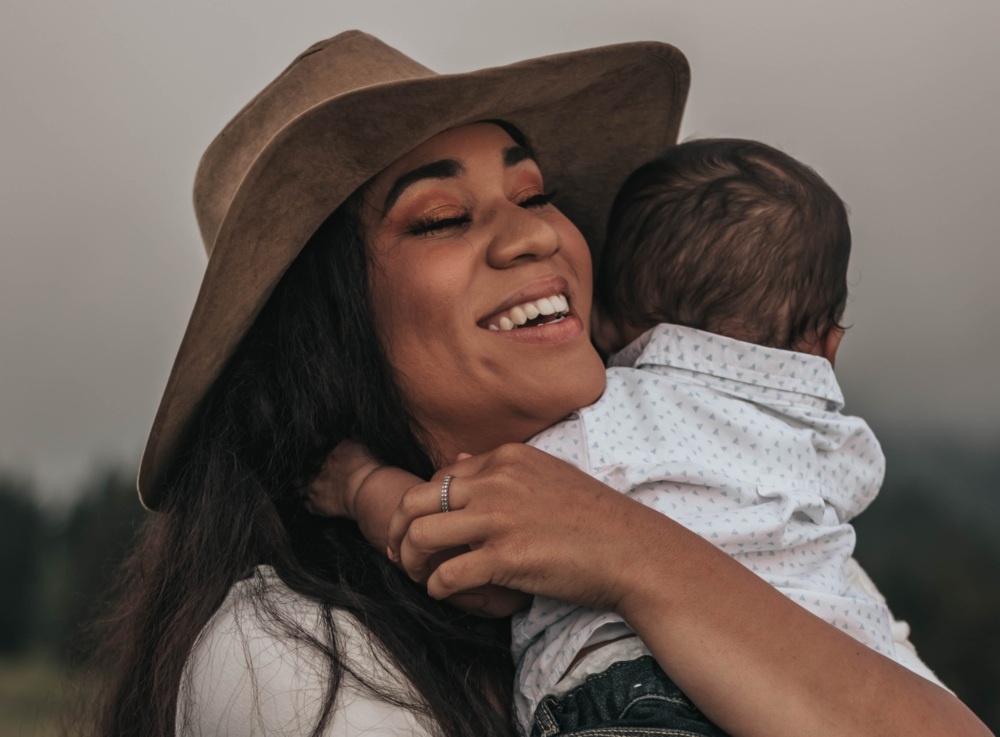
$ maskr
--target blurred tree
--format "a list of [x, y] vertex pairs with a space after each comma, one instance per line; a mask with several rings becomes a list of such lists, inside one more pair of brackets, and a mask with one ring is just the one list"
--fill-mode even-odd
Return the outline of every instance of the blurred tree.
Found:
[[0, 654], [5, 655], [21, 652], [29, 645], [34, 634], [33, 626], [38, 605], [37, 582], [42, 541], [43, 516], [33, 498], [33, 489], [27, 481], [8, 475], [0, 475], [0, 584], [3, 588], [2, 598], [3, 604], [0, 608]]
[[57, 617], [49, 626], [53, 642], [72, 659], [85, 659], [89, 653], [88, 641], [79, 637], [83, 628], [102, 613], [116, 570], [129, 551], [145, 513], [138, 501], [135, 489], [134, 474], [119, 468], [105, 468], [95, 472], [87, 483], [83, 493], [64, 521], [53, 529], [53, 548], [57, 558], [51, 565], [61, 583], [52, 594], [51, 610]]
[[886, 482], [876, 502], [855, 522], [858, 534], [857, 557], [881, 589], [897, 617], [910, 623], [913, 641], [923, 659], [952, 690], [995, 731], [1000, 727], [1000, 585], [997, 573], [1000, 568], [1000, 516], [996, 512], [1000, 489], [1000, 454], [937, 443], [929, 447], [918, 444], [886, 445], [888, 468]]
[[[882, 433], [890, 470], [879, 498], [858, 521], [858, 557], [886, 595], [897, 617], [911, 623], [914, 643], [927, 663], [994, 731], [1000, 734], [1000, 587], [997, 575], [1000, 561], [1000, 452], [980, 451], [939, 441], [926, 445], [885, 441], [890, 434]], [[102, 468], [92, 474], [69, 512], [58, 517], [43, 514], [32, 501], [30, 483], [0, 473], [0, 579], [4, 586], [0, 616], [0, 655], [26, 647], [33, 637], [79, 661], [90, 652], [78, 636], [82, 626], [101, 613], [118, 563], [124, 558], [146, 514], [137, 501], [132, 469]]]

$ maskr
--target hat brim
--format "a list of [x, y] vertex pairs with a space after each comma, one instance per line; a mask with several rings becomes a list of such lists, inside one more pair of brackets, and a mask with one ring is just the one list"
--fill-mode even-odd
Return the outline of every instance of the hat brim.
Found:
[[548, 187], [560, 193], [556, 203], [579, 227], [595, 252], [600, 246], [608, 210], [619, 185], [634, 168], [675, 143], [690, 81], [686, 58], [671, 45], [641, 41], [544, 57], [474, 72], [399, 80], [354, 90], [323, 101], [292, 120], [273, 137], [248, 170], [220, 226], [196, 303], [176, 358], [140, 464], [138, 486], [141, 502], [152, 510], [159, 503], [168, 466], [197, 419], [200, 406], [288, 267], [323, 221], [355, 191], [384, 168], [437, 133], [472, 122], [501, 119], [523, 131], [535, 153]]

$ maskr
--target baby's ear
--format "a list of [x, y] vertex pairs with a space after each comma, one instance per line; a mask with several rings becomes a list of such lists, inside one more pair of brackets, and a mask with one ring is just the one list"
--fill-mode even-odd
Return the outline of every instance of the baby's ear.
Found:
[[604, 358], [620, 349], [624, 345], [621, 341], [620, 331], [612, 320], [608, 317], [595, 300], [592, 306], [590, 318], [590, 336], [592, 342], [600, 354]]
[[831, 366], [835, 366], [836, 355], [845, 332], [845, 328], [838, 326], [834, 326], [828, 330], [822, 339], [820, 347], [822, 356], [826, 358], [831, 364]]
[[618, 322], [609, 317], [604, 310], [600, 308], [595, 301], [591, 311], [590, 332], [592, 342], [606, 363], [608, 356], [621, 350], [643, 334], [652, 325], [645, 327], [638, 327], [631, 324]]

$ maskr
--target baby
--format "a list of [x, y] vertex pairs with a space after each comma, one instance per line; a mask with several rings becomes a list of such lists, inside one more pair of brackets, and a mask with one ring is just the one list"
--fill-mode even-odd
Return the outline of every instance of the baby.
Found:
[[[846, 274], [851, 242], [845, 206], [815, 171], [767, 145], [743, 140], [702, 140], [683, 143], [632, 173], [615, 200], [598, 272], [592, 333], [596, 346], [611, 355], [603, 397], [528, 441], [702, 535], [808, 610], [887, 656], [896, 657], [889, 614], [878, 598], [858, 590], [847, 573], [856, 537], [849, 521], [871, 503], [879, 488], [885, 463], [877, 441], [864, 421], [841, 414], [843, 398], [833, 372], [847, 295]], [[516, 698], [520, 719], [528, 731], [558, 724], [563, 731], [611, 725], [673, 727], [693, 734], [722, 735], [666, 677], [619, 616], [538, 597], [513, 619], [512, 648], [518, 667]], [[382, 530], [402, 493], [419, 479], [369, 461], [354, 466], [352, 494], [365, 485], [362, 530]]]

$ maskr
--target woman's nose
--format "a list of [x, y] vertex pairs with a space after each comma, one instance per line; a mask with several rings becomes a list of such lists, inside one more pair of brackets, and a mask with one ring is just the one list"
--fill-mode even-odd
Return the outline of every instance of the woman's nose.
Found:
[[490, 242], [487, 254], [488, 262], [495, 268], [507, 268], [521, 261], [548, 259], [560, 249], [560, 237], [555, 228], [536, 212], [512, 204], [496, 217], [496, 233]]

